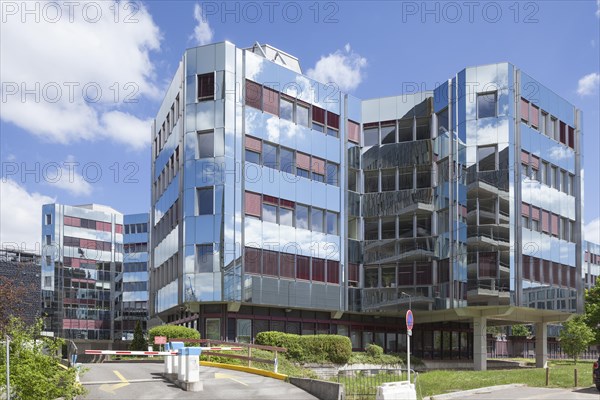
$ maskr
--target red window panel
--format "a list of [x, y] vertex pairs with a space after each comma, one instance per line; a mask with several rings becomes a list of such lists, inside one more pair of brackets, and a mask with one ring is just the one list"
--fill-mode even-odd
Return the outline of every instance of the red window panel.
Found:
[[72, 258], [71, 261], [71, 266], [74, 268], [79, 268], [81, 264], [81, 260], [77, 258]]
[[532, 104], [531, 103], [530, 115], [531, 125], [537, 128], [538, 126], [539, 128], [539, 108], [536, 106]]
[[542, 210], [542, 231], [549, 234], [550, 213], [548, 211]]
[[564, 144], [567, 144], [566, 137], [566, 124], [563, 122], [561, 120], [559, 125], [560, 127], [560, 142]]
[[574, 144], [574, 128], [570, 126], [568, 126], [568, 146], [574, 149], [575, 142]]
[[535, 257], [532, 258], [533, 279], [534, 280], [538, 282], [542, 282], [541, 274], [540, 259]]
[[251, 215], [261, 218], [261, 195], [256, 193], [249, 192], [245, 192], [245, 213]]
[[399, 286], [410, 286], [414, 285], [414, 278], [413, 267], [412, 263], [410, 264], [400, 264], [398, 267], [398, 282]]
[[262, 109], [262, 94], [261, 85], [251, 81], [246, 80], [245, 104], [254, 108], [258, 109]]
[[278, 252], [263, 250], [263, 272], [262, 270], [263, 275], [278, 276]]
[[295, 203], [291, 201], [282, 199], [280, 199], [280, 206], [285, 208], [292, 209], [292, 210], [295, 209]]
[[275, 197], [266, 195], [263, 195], [263, 203], [273, 204], [274, 205], [278, 205], [279, 203], [279, 199]]
[[524, 164], [529, 164], [529, 153], [523, 150], [521, 152], [521, 162]]
[[561, 264], [560, 266], [561, 274], [561, 286], [568, 286], [568, 268], [570, 268], [566, 265]]
[[94, 240], [84, 239], [80, 239], [80, 242], [79, 247], [87, 249], [96, 249], [96, 244]]
[[418, 263], [416, 266], [416, 285], [428, 285], [432, 284], [432, 265], [429, 263]]
[[312, 281], [325, 282], [325, 259], [313, 258], [312, 261]]
[[261, 274], [261, 253], [259, 249], [252, 248], [246, 247], [245, 250], [244, 260], [245, 262], [245, 272], [251, 274]]
[[551, 214], [551, 225], [552, 235], [558, 236], [559, 232], [559, 216], [555, 214]]
[[115, 226], [115, 233], [117, 233], [122, 234], [123, 232], [123, 225], [117, 224]]
[[262, 152], [262, 143], [260, 139], [257, 139], [246, 135], [245, 140], [245, 145], [246, 149], [247, 149], [260, 153]]
[[273, 90], [263, 86], [263, 110], [270, 113], [279, 116], [279, 92]]
[[559, 286], [561, 277], [560, 274], [560, 264], [553, 262], [552, 264], [552, 268], [553, 284], [557, 286]]
[[[73, 217], [65, 217], [65, 225], [67, 225], [75, 227], [79, 227], [81, 226], [81, 222], [80, 218]], [[67, 218], [69, 219], [69, 224], [67, 224]]]
[[539, 170], [539, 165], [540, 161], [539, 157], [536, 156], [532, 154], [531, 157], [530, 163], [533, 169]]
[[528, 217], [530, 213], [529, 208], [529, 204], [525, 203], [522, 203], [522, 215]]
[[532, 279], [531, 270], [531, 257], [525, 255], [521, 258], [523, 258], [522, 269], [523, 279], [531, 280]]
[[551, 275], [552, 271], [550, 263], [550, 261], [546, 260], [541, 260], [542, 276], [542, 283], [547, 284], [552, 284], [552, 277]]
[[325, 124], [325, 110], [316, 106], [312, 105], [312, 120], [323, 125]]
[[358, 282], [359, 280], [359, 264], [349, 263], [348, 266], [348, 280], [352, 282]]
[[522, 98], [521, 99], [521, 119], [524, 121], [529, 121], [529, 102], [526, 100]]
[[325, 160], [316, 157], [312, 157], [312, 171], [318, 174], [324, 175], [325, 173]]
[[539, 221], [540, 217], [540, 210], [538, 207], [532, 206], [532, 213], [531, 218], [534, 220]]
[[297, 256], [296, 265], [297, 269], [296, 271], [296, 275], [297, 279], [308, 280], [310, 279], [310, 260], [308, 257], [304, 256]]
[[327, 263], [327, 282], [330, 283], [339, 284], [339, 263], [338, 261], [328, 260]]
[[329, 111], [327, 111], [327, 126], [335, 129], [339, 129], [339, 115]]
[[577, 278], [576, 272], [576, 268], [570, 267], [569, 268], [569, 287], [572, 288], [576, 288], [576, 276]]
[[298, 152], [297, 151], [296, 158], [297, 167], [302, 169], [309, 170], [311, 169], [311, 165], [310, 156], [306, 154]]
[[280, 276], [286, 278], [295, 278], [295, 255], [291, 254], [281, 253], [281, 257], [280, 259], [281, 263], [280, 268]]
[[72, 226], [72, 218], [67, 216], [65, 216], [64, 219], [64, 225], [67, 226]]
[[360, 125], [357, 123], [349, 120], [347, 125], [348, 135], [347, 133], [348, 139], [348, 140], [357, 143], [361, 142], [360, 141]]

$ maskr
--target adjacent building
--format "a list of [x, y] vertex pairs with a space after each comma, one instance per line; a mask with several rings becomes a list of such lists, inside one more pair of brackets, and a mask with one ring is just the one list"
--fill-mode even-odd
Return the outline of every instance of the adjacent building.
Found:
[[[356, 350], [374, 342], [391, 351], [405, 351], [404, 313], [410, 306], [416, 316], [411, 350], [422, 358], [474, 358], [476, 369], [486, 369], [486, 325], [536, 324], [539, 348], [546, 348], [547, 323], [560, 322], [583, 308], [582, 288], [596, 279], [598, 268], [585, 267], [581, 229], [581, 111], [512, 64], [503, 63], [467, 68], [448, 78], [436, 90], [362, 101], [338, 90], [334, 84], [317, 82], [303, 75], [297, 58], [265, 44], [243, 49], [226, 42], [189, 49], [185, 52], [152, 126], [152, 190], [150, 222], [150, 314], [166, 322], [196, 327], [205, 338], [251, 341], [259, 331], [276, 330], [299, 334], [334, 333], [349, 336]], [[543, 365], [546, 351], [539, 351], [537, 361]]]
[[[40, 278], [41, 274], [40, 261], [40, 256], [35, 252], [8, 247], [0, 249], [0, 285], [3, 291], [8, 291], [12, 293], [13, 297], [8, 296], [2, 299], [2, 315], [0, 315], [0, 323], [5, 323], [11, 315], [20, 318], [25, 324], [30, 325], [34, 324], [40, 318], [41, 292]], [[15, 299], [14, 296], [20, 296]]]

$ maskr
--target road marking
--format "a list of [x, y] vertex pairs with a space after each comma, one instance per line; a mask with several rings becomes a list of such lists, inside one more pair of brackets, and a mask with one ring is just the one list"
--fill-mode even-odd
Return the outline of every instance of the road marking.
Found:
[[248, 386], [248, 384], [238, 380], [231, 375], [217, 372], [214, 376], [216, 380], [217, 379], [229, 379], [234, 381], [245, 386]]
[[128, 380], [118, 371], [113, 369], [113, 373], [118, 377], [121, 382], [121, 383], [114, 384], [110, 385], [108, 384], [104, 384], [99, 387], [99, 390], [109, 393], [114, 395], [116, 390], [129, 385], [130, 384]]

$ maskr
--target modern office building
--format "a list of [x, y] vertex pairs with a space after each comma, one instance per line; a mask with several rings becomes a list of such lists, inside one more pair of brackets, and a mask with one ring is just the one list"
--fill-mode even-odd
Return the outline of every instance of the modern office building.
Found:
[[[259, 331], [274, 330], [303, 334], [334, 333], [349, 336], [356, 350], [374, 341], [389, 351], [405, 351], [404, 314], [410, 305], [416, 318], [411, 351], [424, 358], [474, 359], [475, 369], [486, 369], [486, 326], [535, 323], [539, 348], [546, 348], [547, 323], [560, 322], [583, 308], [582, 289], [595, 269], [584, 270], [581, 230], [581, 112], [510, 62], [465, 68], [431, 91], [362, 101], [337, 90], [335, 85], [315, 81], [302, 74], [299, 61], [287, 53], [259, 43], [245, 50], [226, 42], [186, 50], [153, 124], [150, 281], [150, 314], [166, 322], [196, 327], [203, 337], [251, 341]], [[548, 302], [553, 289], [560, 290], [561, 302]], [[543, 364], [547, 353], [539, 350], [537, 362]]]
[[124, 227], [123, 246], [123, 264], [122, 272], [117, 274], [115, 278], [115, 339], [132, 340], [135, 327], [139, 320], [142, 330], [146, 331], [148, 318], [148, 247], [148, 213], [124, 215], [123, 220]]
[[123, 215], [110, 207], [94, 204], [75, 206], [56, 204], [47, 204], [42, 207], [42, 289], [45, 330], [52, 332], [57, 336], [72, 339], [114, 340], [114, 303], [115, 275], [122, 273], [123, 251]]

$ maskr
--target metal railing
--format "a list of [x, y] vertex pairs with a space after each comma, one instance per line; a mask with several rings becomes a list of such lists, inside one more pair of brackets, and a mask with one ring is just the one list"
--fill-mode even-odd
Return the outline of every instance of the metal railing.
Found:
[[[345, 398], [348, 400], [368, 400], [375, 399], [377, 391], [377, 387], [387, 382], [407, 381], [407, 370], [398, 368], [390, 368], [388, 369], [343, 369], [338, 372], [337, 383], [344, 385]], [[411, 368], [411, 374], [414, 384], [417, 378], [417, 375]]]

